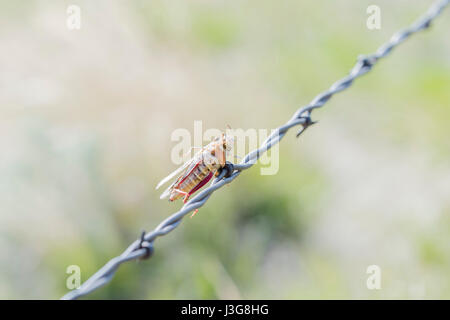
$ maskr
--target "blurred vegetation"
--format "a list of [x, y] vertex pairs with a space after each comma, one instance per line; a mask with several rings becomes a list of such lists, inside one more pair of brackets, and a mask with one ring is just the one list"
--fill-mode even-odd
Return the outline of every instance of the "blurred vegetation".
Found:
[[[354, 1], [350, 2], [248, 1], [77, 1], [82, 11], [82, 29], [69, 32], [65, 24], [68, 1], [0, 1], [0, 58], [2, 65], [0, 99], [0, 251], [0, 298], [60, 298], [66, 290], [67, 266], [79, 265], [83, 281], [139, 236], [142, 229], [150, 230], [182, 204], [160, 201], [154, 185], [176, 166], [170, 162], [171, 134], [177, 128], [193, 129], [194, 120], [202, 120], [204, 128], [274, 128], [288, 119], [294, 111], [349, 71], [358, 55], [372, 52], [395, 32], [409, 24], [428, 8], [430, 1]], [[261, 175], [259, 165], [243, 173], [235, 182], [214, 195], [193, 219], [186, 218], [176, 231], [156, 241], [154, 257], [147, 261], [122, 265], [111, 283], [88, 297], [111, 299], [186, 299], [435, 298], [450, 298], [450, 151], [449, 134], [450, 68], [449, 11], [428, 31], [413, 37], [345, 93], [340, 94], [314, 116], [319, 122], [298, 139], [288, 133], [280, 147], [280, 169], [274, 177]], [[375, 3], [382, 9], [382, 29], [375, 31], [366, 29], [366, 8]], [[366, 289], [366, 268], [374, 263], [382, 269], [382, 289], [373, 291]]]

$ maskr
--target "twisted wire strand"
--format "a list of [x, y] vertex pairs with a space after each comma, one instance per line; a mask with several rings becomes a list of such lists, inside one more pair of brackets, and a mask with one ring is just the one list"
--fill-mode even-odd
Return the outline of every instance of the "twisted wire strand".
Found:
[[432, 21], [439, 16], [449, 4], [450, 0], [437, 0], [424, 15], [407, 28], [395, 33], [388, 42], [379, 47], [374, 54], [359, 56], [357, 62], [348, 75], [336, 82], [327, 90], [319, 94], [307, 105], [297, 110], [288, 122], [274, 130], [258, 149], [251, 152], [238, 164], [232, 164], [228, 162], [226, 166], [207, 188], [200, 192], [183, 206], [180, 210], [164, 220], [152, 231], [142, 234], [141, 238], [135, 241], [120, 255], [112, 259], [81, 285], [78, 289], [69, 292], [61, 299], [76, 299], [88, 294], [109, 282], [122, 263], [132, 260], [148, 259], [152, 254], [154, 241], [159, 237], [167, 234], [176, 228], [187, 214], [203, 206], [214, 192], [235, 179], [245, 170], [253, 166], [262, 154], [266, 152], [283, 138], [289, 129], [299, 125], [303, 127], [297, 132], [297, 137], [315, 122], [311, 120], [311, 114], [314, 109], [320, 108], [331, 99], [333, 95], [349, 88], [355, 80], [370, 71], [379, 60], [389, 55], [393, 49], [402, 43], [412, 35], [430, 27]]

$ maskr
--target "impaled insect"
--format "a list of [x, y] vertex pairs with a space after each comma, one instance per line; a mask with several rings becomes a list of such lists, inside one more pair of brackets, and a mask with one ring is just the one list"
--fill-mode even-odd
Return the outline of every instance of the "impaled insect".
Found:
[[[184, 197], [183, 202], [186, 203], [191, 195], [197, 191], [210, 181], [213, 175], [218, 175], [219, 169], [224, 167], [226, 163], [226, 153], [232, 149], [234, 139], [224, 133], [219, 137], [217, 137], [207, 145], [202, 148], [189, 160], [180, 167], [158, 183], [156, 190], [178, 175], [178, 177], [161, 195], [160, 199], [169, 198], [170, 202]], [[198, 213], [196, 209], [192, 216]]]

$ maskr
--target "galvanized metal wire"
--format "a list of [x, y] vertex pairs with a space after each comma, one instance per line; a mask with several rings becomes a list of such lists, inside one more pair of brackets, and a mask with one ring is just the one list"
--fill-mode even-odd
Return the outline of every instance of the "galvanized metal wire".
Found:
[[179, 211], [173, 214], [163, 221], [152, 231], [141, 235], [140, 239], [135, 241], [120, 255], [112, 259], [81, 285], [78, 289], [69, 292], [61, 299], [76, 299], [88, 294], [109, 282], [122, 263], [132, 260], [145, 259], [152, 255], [155, 241], [158, 237], [166, 235], [177, 227], [188, 213], [203, 206], [214, 192], [235, 179], [245, 170], [253, 166], [262, 154], [280, 141], [291, 128], [300, 125], [301, 129], [297, 132], [297, 137], [314, 123], [310, 117], [313, 110], [321, 107], [330, 100], [333, 95], [349, 88], [355, 80], [368, 72], [383, 58], [387, 56], [399, 45], [414, 34], [430, 27], [432, 21], [441, 14], [444, 9], [449, 5], [450, 0], [440, 0], [435, 2], [423, 16], [407, 28], [396, 33], [373, 54], [360, 56], [348, 75], [335, 83], [327, 90], [318, 95], [307, 105], [297, 110], [289, 121], [275, 130], [262, 144], [258, 149], [251, 152], [238, 164], [227, 163], [226, 167], [221, 171], [218, 177], [214, 179], [210, 185], [185, 204]]

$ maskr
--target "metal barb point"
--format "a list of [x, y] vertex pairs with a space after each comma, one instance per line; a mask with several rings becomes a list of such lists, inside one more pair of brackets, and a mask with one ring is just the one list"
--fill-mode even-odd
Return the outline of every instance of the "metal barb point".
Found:
[[145, 260], [149, 258], [153, 253], [153, 247], [152, 243], [145, 240], [146, 231], [144, 229], [142, 233], [141, 232], [140, 242], [138, 247], [137, 250], [140, 249], [145, 249], [146, 251], [146, 252], [143, 256], [138, 259], [141, 260]]
[[302, 128], [297, 132], [296, 136], [297, 138], [310, 126], [314, 124], [318, 123], [318, 121], [312, 121], [312, 120], [309, 114], [308, 116], [303, 116], [299, 118], [303, 118], [307, 121], [306, 122], [302, 124]]
[[226, 161], [226, 163], [224, 167], [220, 169], [222, 170], [220, 171], [224, 171], [225, 169], [225, 173], [224, 178], [229, 178], [232, 174], [234, 171], [234, 166], [232, 162]]
[[376, 63], [377, 59], [375, 56], [360, 55], [358, 58], [358, 60], [361, 64], [361, 67], [364, 68], [372, 68], [375, 63]]
[[431, 27], [431, 22], [433, 21], [429, 20], [428, 21], [427, 20], [423, 26], [425, 30], [426, 29], [427, 29]]

